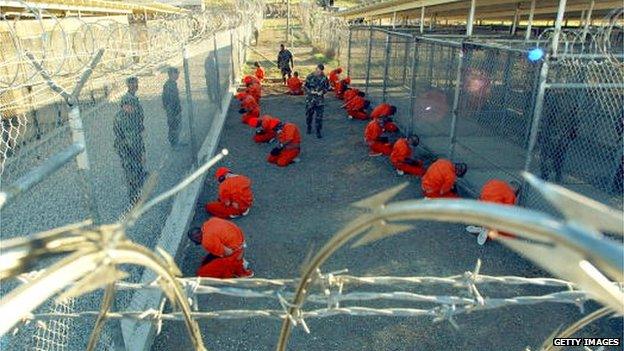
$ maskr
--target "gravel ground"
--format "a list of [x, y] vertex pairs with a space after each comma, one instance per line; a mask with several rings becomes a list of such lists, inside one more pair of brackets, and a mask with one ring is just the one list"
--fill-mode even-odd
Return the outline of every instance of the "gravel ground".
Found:
[[[223, 165], [252, 178], [256, 200], [249, 216], [235, 220], [247, 235], [248, 249], [246, 255], [259, 278], [290, 278], [299, 276], [301, 266], [309, 252], [320, 247], [337, 231], [362, 212], [348, 205], [356, 201], [408, 180], [411, 185], [398, 196], [397, 200], [422, 197], [417, 179], [397, 177], [385, 158], [369, 158], [362, 137], [364, 124], [346, 119], [335, 98], [329, 96], [326, 111], [326, 120], [323, 140], [303, 135], [301, 162], [284, 169], [276, 168], [265, 161], [271, 146], [253, 144], [251, 130], [240, 123], [234, 101], [227, 118], [220, 146], [231, 150]], [[312, 333], [308, 335], [300, 329], [293, 330], [290, 350], [425, 350], [433, 349], [460, 350], [523, 350], [527, 346], [535, 348], [559, 326], [569, 324], [582, 316], [576, 307], [561, 305], [545, 304], [536, 306], [506, 308], [456, 317], [460, 329], [456, 330], [447, 322], [435, 324], [428, 318], [353, 317], [343, 316], [307, 321]], [[465, 234], [463, 226], [420, 221], [415, 223], [414, 231], [377, 242], [362, 248], [340, 250], [323, 268], [323, 272], [347, 268], [355, 275], [442, 276], [458, 274], [472, 269], [478, 257], [483, 261], [482, 273], [494, 275], [547, 276], [544, 272], [495, 242], [479, 247], [473, 237]], [[269, 350], [275, 347], [280, 325], [277, 320], [255, 319], [237, 321], [215, 320], [200, 322], [207, 348], [214, 350]], [[262, 111], [296, 124], [305, 131], [303, 97], [292, 97], [276, 93], [282, 88], [273, 86], [266, 89], [275, 93], [262, 99]], [[204, 296], [199, 299], [200, 310], [241, 309], [280, 309], [277, 303], [252, 300], [242, 300], [217, 296]], [[153, 350], [190, 349], [183, 323], [165, 323], [163, 331], [154, 344]], [[597, 323], [585, 331], [586, 335], [616, 337], [622, 329], [622, 318]], [[204, 254], [198, 247], [188, 246], [180, 264], [185, 276], [193, 276]], [[194, 225], [199, 226], [208, 217], [203, 210], [202, 205], [216, 196], [216, 184], [211, 176], [197, 206]], [[499, 297], [540, 294], [549, 290], [518, 288], [483, 289], [484, 296]], [[274, 33], [262, 32], [261, 48], [268, 52], [275, 46]], [[450, 292], [439, 288], [422, 288], [417, 293], [442, 295]], [[390, 307], [387, 303], [377, 302], [371, 306]], [[415, 305], [393, 303], [394, 307]], [[311, 51], [299, 49], [300, 55]], [[301, 62], [309, 58], [299, 56]]]

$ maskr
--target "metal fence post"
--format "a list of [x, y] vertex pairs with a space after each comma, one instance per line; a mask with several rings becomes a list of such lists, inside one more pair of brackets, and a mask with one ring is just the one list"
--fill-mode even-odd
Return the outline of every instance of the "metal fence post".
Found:
[[418, 62], [417, 57], [417, 52], [418, 40], [415, 36], [412, 41], [413, 47], [413, 59], [411, 69], [412, 70], [411, 75], [412, 77], [410, 87], [410, 120], [408, 132], [408, 135], [412, 135], [414, 130], [415, 108], [414, 109], [416, 94], [415, 96], [416, 84], [416, 71]]
[[189, 135], [192, 154], [193, 164], [196, 165], [197, 159], [197, 154], [199, 151], [197, 147], [194, 132], [194, 105], [192, 99], [192, 93], [190, 77], [190, 72], [188, 60], [189, 58], [189, 52], [187, 47], [183, 47], [183, 65], [185, 81], [186, 103], [186, 107], [188, 119], [189, 127]]
[[80, 116], [80, 110], [77, 104], [70, 107], [68, 115], [69, 124], [71, 132], [72, 139], [74, 143], [78, 143], [84, 145], [84, 150], [76, 156], [76, 160], [80, 176], [84, 179], [87, 188], [85, 195], [90, 213], [93, 217], [93, 221], [97, 224], [100, 223], [100, 216], [95, 195], [95, 188], [91, 174], [90, 165], [88, 157], [85, 135], [82, 120]]
[[457, 68], [456, 73], [456, 79], [452, 112], [451, 131], [450, 129], [449, 149], [448, 158], [452, 160], [454, 153], [455, 146], [456, 142], [456, 137], [457, 123], [459, 103], [461, 87], [461, 79], [463, 67], [465, 45], [462, 43], [459, 53]]
[[434, 43], [429, 43], [428, 45], [430, 49], [429, 62], [428, 77], [429, 87], [433, 87], [433, 74], [434, 56], [434, 52], [436, 44]]
[[386, 102], [387, 94], [387, 86], [389, 71], [390, 48], [390, 35], [388, 32], [386, 36], [384, 63], [384, 72], [383, 81], [382, 98], [383, 102]]
[[368, 94], [369, 89], [370, 77], [371, 57], [372, 42], [373, 34], [373, 29], [372, 25], [370, 26], [369, 27], [369, 36], [367, 54], [367, 61], [366, 76], [365, 89], [365, 93]]
[[222, 106], [222, 95], [221, 88], [222, 90], [220, 79], [220, 72], [219, 65], [218, 52], [218, 48], [216, 36], [216, 32], [213, 35], [213, 49], [215, 65], [215, 73], [217, 85], [218, 106], [217, 106], [219, 111], [221, 111]]
[[348, 41], [347, 58], [347, 76], [350, 76], [351, 68], [351, 59], [352, 39], [352, 29], [350, 26], [349, 31]]
[[229, 83], [234, 84], [236, 80], [235, 64], [234, 51], [235, 53], [234, 44], [234, 38], [233, 40], [234, 33], [232, 28], [230, 31], [230, 46], [231, 52], [230, 56], [231, 66], [231, 79]]
[[407, 70], [409, 54], [409, 43], [412, 41], [406, 41], [405, 45], [404, 60], [402, 79], [402, 85], [405, 86], [406, 82], [407, 74]]
[[527, 156], [525, 161], [524, 170], [528, 172], [529, 170], [532, 159], [532, 155], [536, 145], [539, 128], [543, 107], [549, 69], [549, 65], [550, 55], [547, 55], [541, 68], [539, 80], [539, 85], [534, 107], [528, 146], [527, 151]]

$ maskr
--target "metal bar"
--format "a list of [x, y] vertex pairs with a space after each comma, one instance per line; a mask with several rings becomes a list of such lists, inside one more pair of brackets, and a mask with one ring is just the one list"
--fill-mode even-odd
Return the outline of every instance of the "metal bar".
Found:
[[589, 8], [587, 12], [587, 17], [586, 17], [583, 29], [582, 36], [582, 42], [585, 43], [585, 42], [592, 16], [593, 9], [595, 4], [595, 0], [590, 0], [590, 3]]
[[551, 89], [559, 88], [574, 89], [584, 89], [588, 88], [597, 89], [624, 89], [624, 83], [546, 83], [546, 88]]
[[429, 58], [428, 81], [429, 87], [433, 86], [433, 76], [434, 54], [436, 45], [430, 43], [429, 48]]
[[[462, 43], [458, 42], [440, 39], [433, 38], [428, 36], [418, 36], [418, 41], [432, 43], [436, 43], [452, 47], [458, 47], [456, 48], [462, 47]], [[481, 45], [479, 44], [474, 44], [477, 45]]]
[[372, 44], [373, 32], [373, 28], [371, 25], [369, 28], [369, 37], [367, 55], [367, 59], [366, 78], [365, 89], [365, 93], [368, 94], [369, 89], [370, 77], [371, 57]]
[[286, 43], [290, 42], [289, 41], [290, 29], [290, 19], [291, 15], [290, 0], [287, 0], [287, 9], [286, 28]]
[[402, 78], [402, 84], [404, 87], [406, 83], [407, 71], [407, 66], [409, 54], [409, 44], [413, 42], [414, 41], [409, 41], [411, 42], [406, 42], [405, 45], [403, 69]]
[[514, 36], [516, 32], [517, 27], [519, 20], [519, 13], [521, 5], [521, 3], [518, 3], [515, 10], [514, 15], [512, 26], [510, 32], [511, 35]]
[[218, 56], [218, 48], [216, 36], [216, 32], [213, 35], [213, 49], [215, 65], [215, 73], [217, 85], [218, 106], [217, 107], [220, 112], [222, 108], [221, 100], [222, 101], [223, 100], [221, 88], [220, 75], [219, 61]]
[[234, 53], [235, 52], [234, 45], [233, 30], [230, 30], [230, 49], [231, 73], [231, 84], [234, 84], [236, 81], [235, 62]]
[[351, 76], [351, 59], [352, 41], [352, 37], [353, 31], [350, 27], [349, 29], [348, 43], [347, 56], [347, 76]]
[[390, 47], [390, 34], [387, 34], [386, 37], [385, 49], [384, 60], [384, 74], [383, 79], [382, 100], [384, 102], [386, 102], [387, 96], [387, 84], [389, 72]]
[[[84, 130], [79, 107], [76, 105], [70, 107], [70, 110], [68, 114], [68, 119], [73, 142], [84, 145], [83, 151], [76, 158], [79, 175], [84, 179], [86, 187], [87, 187], [85, 195], [89, 208], [90, 213], [92, 216], [95, 223], [99, 223], [100, 218], [95, 195], [95, 188], [91, 174], [90, 165], [87, 150]], [[77, 102], [77, 97], [74, 98]]]
[[421, 7], [420, 24], [420, 33], [423, 34], [424, 32], [424, 22], [426, 7], [422, 6], [424, 7]]
[[46, 160], [39, 166], [31, 170], [6, 188], [0, 192], [0, 208], [14, 199], [18, 196], [24, 193], [54, 173], [78, 155], [85, 150], [85, 145], [80, 143], [73, 143], [64, 150], [52, 156]]
[[377, 31], [384, 33], [402, 37], [411, 38], [412, 36], [413, 35], [402, 32], [399, 32], [383, 28], [375, 27], [374, 26], [374, 30]]
[[539, 82], [539, 87], [534, 107], [533, 116], [529, 138], [529, 144], [527, 150], [527, 156], [525, 162], [524, 169], [525, 173], [529, 171], [535, 146], [537, 142], [537, 137], [539, 130], [539, 125], [542, 113], [547, 82], [547, 78], [549, 69], [549, 55], [547, 55], [541, 68]]
[[461, 88], [461, 79], [463, 66], [464, 56], [464, 50], [463, 48], [459, 50], [457, 69], [456, 72], [456, 78], [453, 103], [452, 114], [451, 128], [450, 133], [448, 158], [452, 160], [454, 152], [456, 141], [456, 135], [458, 114], [460, 94]]
[[186, 106], [189, 128], [189, 134], [192, 157], [194, 166], [197, 162], [197, 156], [198, 150], [194, 132], [194, 106], [192, 98], [192, 93], [190, 75], [190, 71], [188, 59], [189, 59], [189, 52], [188, 47], [185, 46], [183, 49], [183, 65], [185, 81], [186, 102]]
[[552, 58], [556, 58], [558, 53], [559, 41], [561, 33], [563, 18], [564, 17], [567, 0], [559, 0], [559, 4], [553, 37], [552, 36], [551, 54]]
[[413, 59], [411, 69], [412, 69], [411, 73], [410, 96], [410, 111], [409, 115], [410, 117], [410, 121], [408, 129], [408, 135], [413, 135], [415, 127], [414, 125], [415, 115], [415, 111], [414, 107], [416, 95], [416, 78], [417, 74], [416, 73], [418, 62], [418, 43], [415, 37], [412, 42], [413, 48]]
[[466, 35], [468, 36], [472, 36], [473, 30], [474, 20], [476, 5], [476, 0], [471, 0], [471, 4], [467, 21], [466, 30]]

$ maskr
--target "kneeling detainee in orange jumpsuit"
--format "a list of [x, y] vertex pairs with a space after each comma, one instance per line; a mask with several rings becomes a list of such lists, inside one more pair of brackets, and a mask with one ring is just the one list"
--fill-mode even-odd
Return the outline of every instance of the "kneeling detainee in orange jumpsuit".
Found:
[[[483, 186], [479, 200], [499, 204], [512, 206], [516, 204], [520, 186], [517, 182], [508, 183], [505, 181], [497, 179], [493, 179], [485, 183]], [[468, 226], [466, 229], [467, 231], [478, 235], [477, 239], [478, 245], [483, 245], [491, 236], [498, 235], [511, 238], [515, 238], [515, 235], [503, 232], [499, 232], [484, 228], [473, 226]]]
[[294, 72], [292, 77], [287, 79], [287, 85], [289, 90], [288, 93], [290, 95], [303, 95], [304, 93], [302, 88], [303, 84], [303, 82], [299, 77], [299, 76], [298, 72]]
[[201, 230], [193, 230], [189, 232], [189, 239], [197, 245], [201, 245], [208, 253], [203, 260], [197, 272], [197, 276], [204, 277], [220, 278], [224, 279], [229, 278], [253, 278], [254, 272], [248, 268], [248, 262], [244, 259], [245, 239], [244, 235], [241, 229], [232, 222], [214, 217], [203, 223]]
[[256, 128], [255, 133], [253, 139], [256, 143], [266, 143], [270, 142], [276, 138], [277, 134], [271, 126], [277, 126], [281, 121], [277, 118], [267, 115], [263, 115], [262, 118], [256, 120], [251, 122]]
[[[299, 129], [294, 123], [279, 123], [272, 128], [277, 134], [277, 138], [279, 142], [279, 146], [271, 150], [270, 154], [267, 159], [268, 162], [275, 164], [281, 167], [285, 167], [294, 162], [297, 162], [300, 151], [301, 138]], [[268, 125], [273, 126], [274, 122]]]
[[329, 82], [331, 87], [334, 89], [336, 88], [337, 83], [340, 79], [339, 75], [343, 72], [342, 68], [339, 67], [335, 69], [330, 71], [328, 77]]
[[356, 96], [365, 97], [365, 93], [355, 88], [349, 88], [344, 92], [343, 97], [343, 101], [346, 103], [342, 105], [345, 109], [350, 100], [351, 100]]
[[387, 103], [381, 103], [372, 110], [370, 114], [370, 118], [374, 119], [385, 118], [386, 122], [385, 125], [385, 129], [390, 132], [397, 132], [399, 129], [397, 125], [393, 121], [391, 118], [396, 112], [397, 110], [396, 106], [391, 105]]
[[419, 139], [416, 135], [409, 138], [399, 138], [394, 144], [390, 156], [390, 160], [399, 175], [408, 174], [418, 176], [422, 176], [425, 172], [422, 161], [411, 158], [413, 154], [411, 146], [416, 147], [419, 143]]
[[345, 109], [346, 108], [349, 119], [367, 120], [370, 117], [366, 111], [370, 105], [370, 101], [363, 98], [364, 93], [359, 93], [361, 94], [357, 95], [344, 104]]
[[351, 81], [350, 77], [347, 77], [337, 82], [335, 88], [334, 87], [336, 97], [341, 100], [344, 98], [344, 94], [349, 88], [350, 83], [351, 85]]
[[365, 129], [364, 136], [365, 141], [369, 146], [369, 156], [373, 156], [390, 155], [392, 151], [392, 143], [389, 142], [389, 138], [383, 134], [387, 131], [384, 128], [384, 119], [376, 119], [369, 122]]
[[463, 177], [467, 170], [467, 165], [464, 163], [453, 163], [446, 159], [439, 159], [430, 165], [423, 176], [421, 184], [422, 190], [426, 198], [459, 198], [455, 188], [457, 177]]
[[251, 188], [251, 180], [245, 176], [234, 174], [227, 168], [221, 167], [215, 172], [215, 177], [219, 183], [218, 194], [218, 201], [207, 203], [205, 206], [205, 210], [212, 215], [221, 218], [235, 218], [247, 215], [253, 203], [253, 194]]

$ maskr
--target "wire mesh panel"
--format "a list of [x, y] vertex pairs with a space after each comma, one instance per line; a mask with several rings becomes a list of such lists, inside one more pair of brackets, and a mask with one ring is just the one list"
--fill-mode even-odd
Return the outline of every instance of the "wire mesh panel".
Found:
[[351, 28], [351, 35], [349, 65], [349, 75], [354, 85], [362, 86], [365, 82], [366, 76], [366, 70], [368, 54], [368, 48], [370, 33], [369, 28]]
[[457, 121], [456, 134], [453, 159], [468, 163], [470, 168], [469, 179], [478, 190], [490, 178], [520, 178], [520, 172], [524, 169], [529, 134], [532, 120], [535, 95], [541, 64], [529, 61], [525, 52], [498, 48], [483, 47], [479, 45], [466, 44], [461, 82], [460, 99]]
[[[544, 97], [534, 152], [531, 159], [530, 170], [540, 177], [615, 207], [622, 208], [622, 180], [624, 176], [624, 165], [622, 137], [624, 118], [624, 85], [623, 64], [606, 58], [592, 59], [570, 56], [549, 62], [550, 66], [547, 89]], [[529, 196], [526, 200], [528, 206], [540, 207], [541, 202], [538, 196]]]
[[389, 39], [387, 62], [388, 66], [386, 71], [387, 75], [384, 80], [385, 97], [388, 102], [397, 107], [397, 112], [394, 118], [404, 132], [409, 134], [411, 126], [411, 110], [410, 106], [411, 102], [411, 75], [407, 75], [411, 73], [414, 57], [414, 41], [412, 37], [394, 34], [390, 34]]
[[384, 31], [373, 29], [371, 42], [370, 55], [367, 59], [369, 60], [370, 64], [367, 68], [368, 85], [369, 91], [375, 98], [379, 98], [380, 101], [385, 71], [386, 47], [386, 43], [388, 39], [388, 34]]
[[417, 37], [415, 52], [415, 60], [413, 81], [414, 85], [414, 114], [413, 119], [414, 133], [420, 136], [423, 144], [435, 151], [444, 153], [448, 149], [451, 127], [452, 113], [457, 67], [459, 61], [460, 45], [452, 40], [444, 41], [433, 40], [423, 37]]

